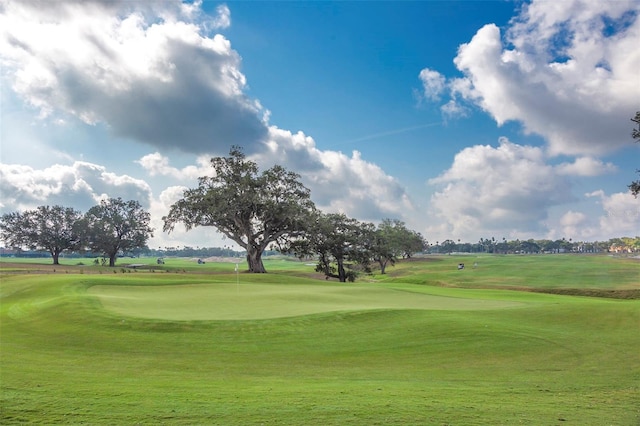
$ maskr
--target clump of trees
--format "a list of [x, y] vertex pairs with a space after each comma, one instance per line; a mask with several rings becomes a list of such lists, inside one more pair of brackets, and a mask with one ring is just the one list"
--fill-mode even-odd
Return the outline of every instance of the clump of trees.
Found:
[[120, 198], [104, 200], [99, 204], [93, 207], [85, 214], [80, 226], [86, 233], [84, 238], [85, 246], [93, 252], [102, 253], [109, 258], [109, 266], [114, 267], [118, 252], [125, 252], [144, 247], [153, 231], [149, 226], [150, 220], [150, 214], [142, 208], [139, 202], [134, 200], [124, 201]]
[[[318, 261], [316, 269], [328, 278], [335, 278], [342, 282], [353, 281], [359, 271], [370, 271], [371, 265], [377, 263], [382, 273], [401, 258], [407, 258], [426, 248], [426, 243], [420, 234], [406, 228], [405, 223], [385, 218], [377, 228], [373, 223], [362, 222], [339, 213], [325, 214], [318, 210], [311, 199], [309, 190], [300, 181], [300, 176], [276, 165], [260, 173], [256, 163], [247, 159], [241, 148], [233, 146], [228, 157], [216, 157], [211, 159], [213, 175], [199, 178], [197, 187], [185, 190], [182, 198], [172, 205], [168, 214], [163, 217], [165, 232], [172, 232], [177, 224], [183, 224], [187, 230], [204, 226], [212, 226], [245, 250], [248, 270], [254, 273], [266, 273], [262, 257], [268, 248], [300, 257], [314, 257]], [[42, 207], [32, 211], [6, 214], [0, 220], [0, 228], [3, 240], [13, 247], [50, 251], [55, 265], [62, 251], [90, 251], [109, 259], [109, 266], [114, 266], [119, 253], [132, 253], [144, 248], [153, 231], [149, 226], [150, 216], [136, 200], [124, 201], [120, 198], [110, 198], [91, 208], [84, 215], [75, 210], [58, 206]]]
[[[204, 226], [212, 226], [245, 250], [248, 270], [254, 273], [266, 273], [262, 257], [268, 249], [305, 258], [317, 259], [316, 271], [342, 282], [354, 280], [359, 271], [369, 272], [375, 264], [383, 275], [388, 266], [422, 251], [434, 253], [469, 252], [482, 253], [516, 253], [615, 252], [632, 253], [640, 250], [640, 238], [615, 239], [608, 242], [582, 243], [570, 240], [519, 240], [511, 241], [482, 238], [476, 243], [463, 243], [449, 239], [429, 245], [420, 234], [407, 228], [402, 221], [385, 218], [377, 225], [356, 220], [340, 213], [322, 213], [311, 200], [310, 191], [300, 181], [300, 176], [277, 165], [260, 173], [256, 163], [247, 159], [241, 148], [233, 146], [228, 157], [212, 157], [213, 176], [200, 177], [196, 188], [185, 190], [182, 198], [172, 205], [167, 216], [163, 217], [165, 232], [172, 232], [177, 224], [183, 224], [187, 230]], [[34, 210], [6, 214], [0, 217], [0, 236], [10, 247], [50, 252], [54, 264], [58, 264], [60, 254], [65, 251], [90, 251], [109, 259], [109, 266], [114, 266], [118, 254], [149, 251], [146, 245], [154, 230], [149, 227], [150, 216], [137, 201], [124, 201], [120, 198], [110, 198], [93, 207], [85, 215], [71, 208], [59, 206], [41, 206]], [[636, 196], [640, 190], [640, 183], [635, 182], [630, 187]], [[633, 137], [640, 138], [640, 130], [634, 130]], [[640, 126], [640, 111], [634, 119]]]
[[215, 157], [211, 161], [215, 176], [201, 177], [197, 188], [187, 189], [182, 198], [171, 206], [169, 214], [163, 218], [165, 231], [171, 232], [179, 222], [189, 229], [202, 226], [212, 226], [246, 250], [249, 272], [266, 273], [262, 260], [263, 253], [269, 247], [275, 247], [281, 252], [294, 254], [300, 257], [316, 256], [318, 260], [317, 271], [324, 273], [327, 278], [338, 278], [341, 282], [354, 279], [358, 269], [369, 270], [371, 262], [378, 261], [383, 273], [387, 264], [392, 264], [400, 257], [408, 257], [426, 247], [424, 239], [417, 233], [407, 230], [402, 222], [385, 220], [377, 230], [372, 223], [362, 223], [343, 214], [325, 214], [319, 211], [311, 200], [310, 191], [300, 181], [300, 176], [277, 165], [261, 173], [256, 163], [247, 159], [241, 148], [233, 146], [228, 157]]
[[287, 248], [289, 252], [301, 257], [317, 256], [318, 262], [315, 270], [322, 273], [328, 278], [336, 278], [341, 282], [354, 281], [358, 271], [370, 272], [372, 262], [379, 265], [381, 274], [385, 274], [387, 265], [393, 265], [401, 258], [408, 258], [417, 252], [423, 251], [426, 247], [427, 243], [419, 233], [407, 229], [404, 223], [398, 220], [383, 219], [376, 229], [373, 223], [360, 222], [343, 214], [327, 214], [319, 213], [308, 227], [304, 237], [295, 241]]
[[630, 238], [632, 237], [613, 238], [606, 241], [598, 241], [586, 242], [563, 238], [554, 240], [545, 239], [511, 240], [504, 238], [500, 241], [493, 238], [482, 238], [476, 243], [461, 242], [449, 239], [430, 245], [427, 251], [430, 253], [449, 254], [454, 252], [471, 253], [510, 254], [567, 253], [605, 253], [609, 252], [620, 253], [631, 253], [640, 252], [640, 237]]
[[59, 255], [65, 251], [90, 251], [109, 257], [109, 266], [114, 266], [118, 253], [145, 247], [154, 230], [149, 227], [150, 216], [137, 201], [124, 201], [120, 198], [110, 198], [93, 207], [84, 215], [75, 209], [61, 206], [40, 206], [33, 210], [5, 214], [0, 217], [0, 231], [2, 238], [8, 246], [18, 249], [42, 250], [50, 253], [55, 265], [59, 264]]
[[57, 206], [40, 206], [35, 209], [22, 212], [14, 212], [3, 215], [0, 220], [0, 231], [6, 244], [15, 248], [27, 248], [34, 250], [46, 251], [50, 253], [54, 264], [59, 264], [59, 257], [62, 252], [67, 250], [71, 251], [81, 249], [83, 232], [80, 225], [82, 213], [72, 208]]
[[303, 236], [290, 244], [287, 251], [301, 257], [308, 257], [317, 256], [318, 262], [315, 270], [324, 274], [326, 278], [337, 278], [340, 282], [355, 281], [356, 272], [353, 268], [347, 271], [347, 267], [357, 263], [367, 270], [371, 249], [371, 238], [372, 230], [369, 224], [364, 224], [343, 214], [325, 214], [318, 212], [309, 223]]

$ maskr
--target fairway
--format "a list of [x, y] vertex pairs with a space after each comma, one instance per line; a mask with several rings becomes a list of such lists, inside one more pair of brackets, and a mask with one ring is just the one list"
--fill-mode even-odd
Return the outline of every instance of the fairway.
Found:
[[487, 300], [457, 297], [447, 297], [369, 285], [308, 285], [242, 284], [230, 283], [226, 284], [163, 286], [119, 286], [99, 285], [89, 288], [88, 293], [97, 297], [105, 309], [119, 315], [149, 319], [182, 320], [244, 320], [288, 317], [328, 312], [389, 309], [456, 310], [479, 310], [509, 308], [525, 305], [519, 302], [499, 300]]

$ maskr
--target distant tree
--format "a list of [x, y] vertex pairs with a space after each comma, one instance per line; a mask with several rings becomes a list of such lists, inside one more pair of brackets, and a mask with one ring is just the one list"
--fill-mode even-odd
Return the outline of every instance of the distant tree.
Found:
[[480, 238], [478, 244], [482, 252], [494, 253], [495, 251], [496, 242], [495, 237], [490, 238], [492, 239], [488, 239]]
[[639, 246], [637, 239], [637, 238], [626, 237], [622, 237], [621, 239], [625, 247], [631, 252], [632, 252], [636, 251], [638, 246]]
[[[632, 131], [632, 137], [636, 142], [640, 142], [640, 111], [637, 111], [634, 118], [630, 120], [638, 124], [638, 129], [634, 128]], [[631, 192], [636, 198], [640, 193], [640, 179], [632, 182], [629, 186]], [[637, 170], [637, 172], [640, 173], [640, 169]]]
[[0, 230], [2, 239], [7, 246], [16, 249], [22, 249], [29, 245], [27, 236], [29, 233], [23, 213], [17, 212], [12, 212], [3, 215], [0, 219]]
[[387, 219], [383, 219], [376, 229], [372, 239], [372, 259], [380, 265], [380, 274], [385, 274], [387, 264], [389, 264], [393, 266], [403, 253], [403, 247], [401, 243], [402, 236], [400, 230], [405, 225], [397, 220]]
[[373, 260], [380, 265], [381, 274], [385, 274], [386, 266], [395, 264], [400, 258], [410, 258], [413, 254], [424, 250], [427, 244], [419, 233], [408, 229], [403, 221], [386, 218], [381, 221], [376, 230], [373, 241], [372, 252]]
[[543, 252], [553, 252], [555, 248], [555, 244], [554, 241], [547, 239], [541, 239], [543, 240], [538, 240], [537, 243]]
[[336, 278], [341, 282], [354, 281], [357, 274], [355, 270], [347, 270], [348, 263], [356, 264], [365, 270], [369, 270], [369, 260], [372, 256], [371, 248], [375, 237], [375, 226], [370, 223], [362, 223], [343, 214], [325, 214], [318, 212], [310, 223], [304, 237], [292, 242], [288, 249], [299, 257], [318, 256], [317, 272], [322, 272], [328, 278]]
[[22, 213], [16, 212], [3, 215], [0, 219], [0, 230], [2, 234], [2, 238], [9, 245], [15, 248], [22, 248], [27, 247], [33, 250], [47, 251], [51, 254], [54, 265], [59, 265], [59, 255], [66, 250], [75, 250], [80, 248], [82, 233], [79, 228], [79, 222], [82, 216], [81, 212], [77, 211], [72, 208], [56, 205], [54, 206], [40, 206], [33, 210], [28, 210]]
[[410, 258], [416, 253], [422, 252], [428, 247], [428, 243], [420, 233], [415, 231], [405, 228], [401, 230], [401, 237], [400, 242], [402, 250], [402, 258]]
[[262, 260], [263, 251], [272, 243], [286, 248], [290, 239], [296, 238], [304, 231], [315, 206], [310, 198], [310, 191], [300, 182], [298, 174], [288, 171], [277, 165], [259, 174], [257, 164], [246, 159], [240, 147], [233, 146], [228, 157], [215, 157], [210, 161], [215, 172], [213, 177], [200, 177], [198, 187], [186, 190], [183, 194], [183, 198], [172, 205], [169, 214], [163, 218], [165, 231], [171, 232], [177, 223], [183, 223], [187, 230], [202, 226], [212, 226], [246, 250], [249, 271], [255, 273], [266, 273]]
[[540, 246], [532, 239], [530, 239], [526, 241], [522, 241], [519, 246], [519, 250], [522, 252], [527, 253], [537, 253], [541, 251]]
[[109, 258], [109, 266], [113, 267], [119, 252], [128, 252], [138, 248], [145, 248], [148, 240], [153, 234], [153, 229], [149, 227], [150, 219], [150, 214], [142, 208], [139, 202], [134, 200], [124, 201], [120, 198], [110, 198], [91, 208], [85, 215], [83, 222], [83, 226], [86, 233], [86, 244], [91, 251], [103, 254]]
[[447, 239], [441, 243], [441, 251], [450, 254], [456, 249], [456, 242], [450, 239]]
[[502, 242], [497, 243], [496, 246], [496, 251], [499, 253], [503, 253], [505, 254], [509, 252], [510, 251], [510, 247], [508, 241], [507, 243], [506, 237], [503, 237]]

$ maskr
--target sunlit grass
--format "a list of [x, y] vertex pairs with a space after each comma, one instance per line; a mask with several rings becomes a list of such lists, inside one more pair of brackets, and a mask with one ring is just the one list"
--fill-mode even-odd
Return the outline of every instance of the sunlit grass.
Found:
[[[507, 257], [483, 257], [474, 272], [470, 261], [464, 271], [456, 271], [457, 258], [400, 263], [386, 275], [346, 285], [301, 277], [304, 263], [263, 275], [239, 274], [240, 289], [271, 299], [271, 312], [304, 303], [323, 309], [279, 318], [220, 320], [171, 319], [175, 312], [186, 312], [190, 296], [196, 312], [225, 304], [206, 297], [234, 297], [237, 286], [233, 265], [205, 265], [212, 273], [183, 272], [179, 270], [117, 273], [3, 272], [0, 278], [0, 423], [5, 424], [333, 424], [461, 424], [468, 425], [529, 424], [636, 425], [640, 420], [640, 301], [566, 296], [481, 287], [507, 287], [498, 265], [515, 280], [519, 263], [521, 274], [532, 285], [548, 286], [548, 279], [536, 279], [538, 269], [554, 267], [562, 285], [598, 288], [600, 276], [608, 270], [611, 278], [600, 285], [633, 287], [633, 273], [638, 271], [638, 263], [599, 258], [566, 262], [540, 257], [518, 262]], [[116, 292], [121, 296], [133, 290], [147, 303], [118, 314], [95, 295]], [[138, 308], [153, 310], [156, 302], [162, 302], [159, 318], [140, 318]], [[465, 303], [477, 304], [497, 303], [489, 309], [464, 308]], [[348, 309], [326, 309], [345, 303]], [[437, 309], [429, 309], [428, 304], [441, 302]], [[236, 306], [249, 314], [252, 308]], [[283, 298], [274, 298], [279, 289]]]
[[390, 309], [456, 310], [482, 310], [524, 306], [520, 303], [501, 300], [491, 300], [466, 297], [460, 292], [451, 292], [451, 297], [407, 290], [401, 291], [388, 287], [366, 285], [332, 284], [315, 285], [307, 284], [259, 284], [230, 282], [223, 284], [197, 284], [155, 287], [95, 285], [89, 289], [89, 294], [97, 296], [106, 310], [125, 316], [154, 319], [187, 320], [236, 320], [276, 318], [316, 314], [320, 313]]

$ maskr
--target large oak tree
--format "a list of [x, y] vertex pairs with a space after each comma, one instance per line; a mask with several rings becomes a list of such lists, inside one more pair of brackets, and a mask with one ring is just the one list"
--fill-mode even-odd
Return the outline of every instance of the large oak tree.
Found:
[[298, 174], [288, 171], [277, 165], [260, 173], [256, 163], [247, 159], [241, 148], [233, 146], [228, 157], [216, 157], [211, 159], [211, 165], [215, 172], [214, 176], [200, 177], [198, 187], [185, 190], [182, 198], [171, 206], [169, 214], [163, 218], [165, 231], [173, 231], [176, 224], [181, 223], [189, 230], [196, 227], [209, 226], [213, 227], [247, 251], [248, 271], [255, 273], [266, 273], [262, 260], [263, 251], [272, 243], [285, 247], [289, 239], [297, 237], [305, 230], [310, 214], [316, 209], [310, 198], [310, 191], [300, 182]]
[[40, 206], [33, 210], [4, 214], [0, 219], [0, 230], [2, 234], [2, 239], [10, 246], [16, 248], [28, 248], [34, 250], [48, 251], [52, 257], [54, 266], [59, 264], [59, 255], [66, 250], [75, 250], [80, 248], [82, 234], [79, 225], [82, 213], [72, 208], [57, 205], [53, 206]]
[[114, 267], [118, 252], [125, 252], [140, 248], [145, 247], [149, 237], [153, 236], [153, 229], [149, 227], [150, 219], [150, 214], [144, 210], [139, 202], [134, 200], [125, 201], [120, 198], [110, 198], [93, 207], [85, 214], [84, 223], [87, 247], [92, 251], [103, 254], [109, 258], [109, 266]]
[[349, 269], [349, 264], [357, 265], [365, 271], [369, 271], [369, 261], [372, 256], [372, 249], [375, 244], [375, 226], [370, 223], [364, 223], [340, 213], [332, 213], [326, 214], [318, 212], [309, 224], [305, 236], [290, 245], [289, 251], [300, 257], [317, 256], [318, 260], [316, 271], [324, 274], [326, 278], [337, 278], [340, 282], [355, 281], [356, 273], [353, 268]]

